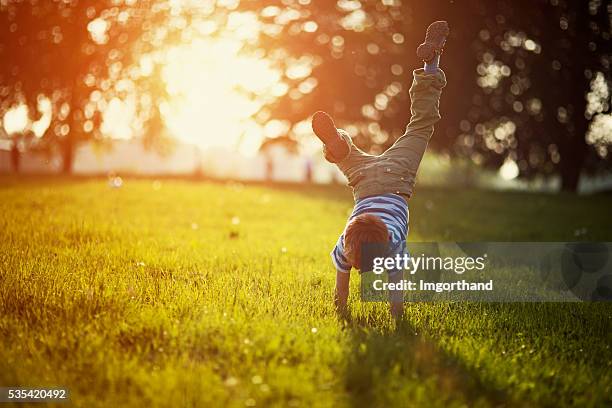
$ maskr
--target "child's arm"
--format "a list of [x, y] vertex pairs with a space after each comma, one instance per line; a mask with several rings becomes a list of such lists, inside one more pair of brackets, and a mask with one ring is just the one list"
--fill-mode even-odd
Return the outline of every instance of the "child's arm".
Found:
[[335, 305], [338, 311], [344, 311], [346, 308], [349, 291], [350, 273], [348, 273], [337, 270], [336, 278], [335, 299]]
[[[401, 290], [397, 290], [391, 291], [390, 289], [389, 294], [389, 302], [391, 314], [395, 319], [401, 319], [403, 314], [404, 300], [404, 292]], [[400, 271], [400, 273], [389, 274], [389, 282], [398, 283], [403, 279], [403, 275]]]

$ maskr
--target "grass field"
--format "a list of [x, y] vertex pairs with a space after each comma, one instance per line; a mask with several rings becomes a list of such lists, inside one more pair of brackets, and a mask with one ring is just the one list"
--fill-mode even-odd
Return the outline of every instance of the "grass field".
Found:
[[[350, 192], [340, 187], [273, 187], [171, 180], [126, 180], [122, 188], [112, 189], [102, 179], [0, 179], [0, 386], [68, 386], [73, 405], [85, 407], [276, 406], [538, 406], [603, 406], [612, 404], [612, 305], [603, 303], [565, 304], [406, 304], [406, 321], [396, 326], [383, 303], [361, 303], [356, 292], [359, 280], [354, 275], [349, 318], [339, 319], [332, 305], [334, 274], [328, 255], [351, 209]], [[521, 241], [612, 240], [612, 195], [582, 197], [419, 188], [411, 202], [411, 240], [476, 240]]]

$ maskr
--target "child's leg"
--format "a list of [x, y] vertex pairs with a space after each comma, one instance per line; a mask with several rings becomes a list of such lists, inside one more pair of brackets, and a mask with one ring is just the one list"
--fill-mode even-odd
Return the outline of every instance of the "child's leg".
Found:
[[435, 74], [425, 74], [423, 69], [414, 70], [414, 80], [409, 92], [412, 101], [411, 110], [411, 118], [405, 132], [382, 156], [386, 157], [401, 160], [405, 166], [409, 167], [412, 173], [416, 174], [419, 164], [434, 130], [434, 126], [441, 118], [439, 111], [439, 99], [443, 88], [446, 84], [445, 74], [440, 70]]
[[344, 312], [346, 308], [349, 291], [350, 277], [350, 273], [340, 272], [342, 271], [337, 271], [336, 279], [335, 296], [335, 306], [339, 312]]
[[425, 68], [413, 71], [413, 82], [409, 92], [411, 100], [411, 118], [404, 134], [382, 155], [397, 162], [406, 172], [409, 180], [413, 182], [430, 138], [433, 133], [435, 123], [440, 120], [439, 101], [442, 89], [446, 84], [446, 79], [443, 71], [438, 68], [441, 53], [448, 34], [448, 24], [440, 21], [429, 26], [425, 43], [421, 45], [417, 51], [418, 55], [425, 60]]
[[378, 158], [364, 152], [354, 145], [348, 133], [341, 129], [337, 129], [331, 117], [324, 112], [319, 111], [313, 115], [312, 124], [313, 130], [317, 136], [324, 144], [324, 151], [325, 157], [330, 163], [335, 163], [347, 178], [350, 186], [354, 188], [364, 177], [362, 170], [364, 166], [376, 160]]

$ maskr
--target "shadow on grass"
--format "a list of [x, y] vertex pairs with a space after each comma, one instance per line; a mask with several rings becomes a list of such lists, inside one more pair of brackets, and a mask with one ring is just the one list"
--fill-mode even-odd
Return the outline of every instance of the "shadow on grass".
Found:
[[484, 383], [476, 372], [465, 367], [461, 361], [445, 352], [418, 332], [415, 326], [405, 320], [400, 321], [393, 327], [377, 327], [371, 323], [378, 318], [367, 315], [357, 317], [344, 316], [352, 341], [352, 347], [345, 377], [345, 387], [351, 398], [351, 406], [444, 406], [451, 405], [484, 406], [500, 406], [508, 403], [506, 394], [491, 384]]
[[[423, 308], [419, 326], [406, 319], [394, 326], [381, 321], [380, 311], [346, 314], [341, 318], [351, 339], [351, 346], [344, 384], [353, 406], [446, 406], [450, 405], [483, 406], [546, 405], [553, 397], [568, 401], [585, 399], [594, 401], [594, 406], [604, 405], [610, 400], [597, 383], [592, 390], [586, 384], [589, 378], [605, 378], [611, 359], [609, 346], [612, 332], [611, 303], [524, 303], [506, 304], [492, 303], [470, 304], [454, 304], [450, 310], [443, 305]], [[538, 369], [531, 366], [528, 381], [536, 381], [538, 392], [528, 397], [531, 402], [517, 401], [513, 391], [501, 389], [476, 368], [467, 365], [464, 360], [444, 350], [437, 343], [438, 334], [433, 338], [418, 333], [429, 330], [427, 322], [441, 317], [450, 322], [443, 330], [451, 333], [454, 340], [482, 335], [489, 338], [498, 336], [500, 349], [517, 348], [548, 350], [539, 356]], [[548, 371], [565, 367], [570, 370], [579, 365], [581, 370], [563, 373], [563, 382], [552, 384], [538, 370]], [[474, 323], [474, 316], [488, 316], [489, 323], [485, 328]], [[550, 355], [567, 362], [560, 365], [551, 360]], [[562, 383], [575, 384], [576, 388], [564, 388]]]

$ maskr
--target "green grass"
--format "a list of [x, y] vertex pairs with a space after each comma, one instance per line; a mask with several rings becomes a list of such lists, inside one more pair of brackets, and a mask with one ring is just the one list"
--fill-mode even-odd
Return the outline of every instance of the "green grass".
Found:
[[[475, 304], [423, 303], [406, 305], [406, 321], [396, 327], [383, 303], [361, 303], [357, 297], [358, 278], [353, 276], [350, 317], [339, 319], [332, 308], [334, 273], [328, 255], [351, 209], [350, 192], [339, 188], [284, 186], [274, 187], [164, 180], [159, 190], [151, 180], [127, 180], [121, 189], [110, 189], [104, 180], [69, 179], [1, 178], [0, 183], [0, 386], [68, 386], [74, 405], [86, 407], [113, 406], [381, 406], [552, 406], [567, 405], [602, 406], [612, 404], [612, 307], [608, 304]], [[575, 231], [586, 231], [578, 238], [612, 241], [612, 197], [603, 195], [586, 197], [432, 189], [420, 188], [411, 203], [411, 240], [492, 240], [505, 241], [576, 240]]]

